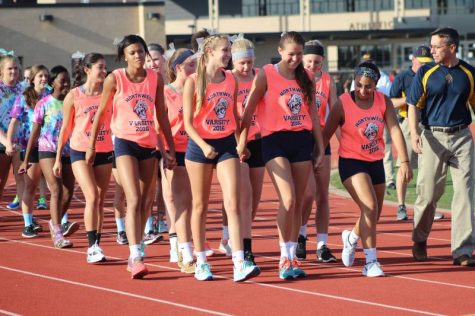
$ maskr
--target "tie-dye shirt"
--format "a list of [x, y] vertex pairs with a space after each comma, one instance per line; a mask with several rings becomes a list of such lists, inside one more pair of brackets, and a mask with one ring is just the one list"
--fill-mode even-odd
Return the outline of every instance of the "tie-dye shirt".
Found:
[[[16, 98], [22, 93], [24, 89], [24, 85], [22, 83], [18, 83], [14, 86], [10, 86], [1, 81], [0, 82], [0, 129], [6, 136], [11, 119], [10, 114]], [[5, 149], [5, 147], [0, 143], [0, 149]], [[18, 134], [14, 135], [14, 140], [17, 139], [17, 135]]]
[[[18, 136], [18, 140], [14, 143], [20, 144], [22, 150], [26, 150], [27, 145], [29, 140], [33, 124], [33, 119], [34, 109], [27, 104], [25, 97], [22, 93], [22, 95], [17, 97], [14, 104], [10, 114], [11, 118], [14, 118], [18, 120], [18, 124], [16, 134]], [[50, 93], [47, 89], [39, 98], [40, 99], [48, 95]]]
[[[52, 95], [48, 95], [40, 100], [35, 107], [32, 122], [40, 125], [41, 127], [40, 135], [38, 141], [38, 147], [39, 151], [54, 152], [56, 153], [58, 140], [63, 119], [63, 101], [56, 99]], [[69, 156], [70, 151], [69, 144], [69, 139], [65, 146], [62, 155]]]

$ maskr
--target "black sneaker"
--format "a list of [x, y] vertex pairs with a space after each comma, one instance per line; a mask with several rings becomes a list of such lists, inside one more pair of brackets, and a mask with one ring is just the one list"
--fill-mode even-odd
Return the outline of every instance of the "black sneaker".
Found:
[[26, 238], [33, 238], [38, 236], [38, 235], [34, 229], [34, 227], [33, 225], [29, 225], [29, 226], [24, 227], [24, 229], [22, 233], [22, 236]]
[[245, 251], [244, 255], [244, 259], [245, 261], [249, 261], [253, 263], [253, 265], [255, 265], [256, 267], [255, 258], [252, 252], [246, 251]]
[[67, 237], [71, 235], [79, 229], [79, 224], [76, 222], [69, 222], [69, 221], [61, 225], [63, 237]]
[[391, 183], [387, 184], [387, 189], [392, 190], [396, 190], [396, 186], [394, 182], [389, 182]]
[[127, 236], [125, 231], [118, 232], [116, 242], [120, 245], [124, 245], [128, 244], [128, 241]]
[[35, 218], [33, 218], [33, 227], [35, 232], [42, 232], [43, 230], [42, 226], [37, 222]]
[[299, 235], [298, 240], [298, 242], [296, 250], [296, 257], [300, 260], [305, 260], [306, 258], [306, 244], [307, 238], [301, 235]]
[[325, 245], [324, 245], [319, 249], [317, 249], [317, 261], [320, 262], [327, 263], [331, 262], [335, 262], [337, 261], [336, 257], [332, 254], [330, 249]]
[[403, 221], [408, 220], [407, 211], [406, 206], [402, 204], [403, 205], [399, 205], [397, 212], [397, 220], [399, 221]]

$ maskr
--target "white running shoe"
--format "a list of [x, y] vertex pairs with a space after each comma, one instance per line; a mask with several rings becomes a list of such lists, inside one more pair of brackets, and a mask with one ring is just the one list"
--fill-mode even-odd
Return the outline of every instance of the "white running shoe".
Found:
[[210, 269], [211, 269], [210, 265], [206, 262], [205, 263], [197, 264], [196, 264], [194, 277], [198, 280], [201, 281], [206, 281], [213, 280], [213, 276]]
[[379, 262], [377, 261], [371, 261], [373, 262], [366, 263], [362, 271], [362, 273], [364, 276], [371, 277], [377, 277], [384, 276], [384, 273]]
[[105, 261], [106, 259], [100, 246], [96, 244], [95, 244], [87, 249], [87, 263], [96, 263]]
[[351, 232], [352, 231], [346, 230], [345, 229], [342, 233], [342, 240], [343, 244], [342, 255], [342, 261], [345, 266], [348, 267], [353, 265], [355, 257], [355, 253], [357, 245], [358, 244], [351, 244], [349, 240], [349, 236]]
[[177, 249], [170, 249], [170, 257], [169, 262], [174, 263], [178, 263], [178, 256]]
[[260, 274], [260, 269], [256, 266], [250, 261], [246, 261], [242, 260], [237, 264], [239, 265], [234, 265], [234, 282], [241, 282], [246, 280], [252, 277], [256, 276]]
[[232, 250], [229, 244], [229, 240], [225, 240], [221, 239], [219, 247], [219, 251], [227, 256], [231, 256], [232, 254]]

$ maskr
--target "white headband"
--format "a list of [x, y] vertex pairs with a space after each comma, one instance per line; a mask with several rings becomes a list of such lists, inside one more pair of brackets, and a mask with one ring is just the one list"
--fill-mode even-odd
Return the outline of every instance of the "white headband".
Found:
[[233, 61], [237, 61], [238, 59], [245, 58], [254, 57], [254, 49], [250, 48], [251, 49], [243, 50], [232, 53], [232, 59]]

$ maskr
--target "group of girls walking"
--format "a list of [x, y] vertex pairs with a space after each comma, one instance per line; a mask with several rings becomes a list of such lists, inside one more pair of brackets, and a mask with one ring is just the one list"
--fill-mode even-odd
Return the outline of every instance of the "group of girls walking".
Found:
[[[72, 243], [64, 237], [61, 220], [68, 208], [76, 179], [85, 197], [84, 220], [88, 242], [87, 262], [94, 263], [107, 260], [100, 245], [104, 212], [104, 198], [108, 188], [113, 162], [116, 168], [116, 178], [126, 199], [125, 225], [121, 243], [128, 243], [130, 251], [127, 266], [132, 278], [140, 279], [149, 273], [144, 261], [144, 230], [149, 218], [159, 171], [170, 228], [170, 262], [177, 262], [182, 272], [192, 274], [201, 281], [214, 279], [206, 254], [206, 219], [214, 169], [221, 188], [227, 222], [226, 251], [232, 256], [234, 281], [239, 282], [261, 274], [252, 250], [252, 223], [260, 201], [265, 165], [279, 198], [277, 221], [280, 249], [279, 276], [282, 280], [306, 277], [301, 260], [306, 258], [306, 227], [313, 201], [317, 200], [317, 261], [334, 262], [336, 258], [327, 246], [329, 219], [328, 191], [330, 163], [329, 140], [339, 127], [339, 166], [341, 179], [362, 212], [352, 231], [344, 231], [342, 260], [346, 267], [353, 264], [357, 243], [361, 236], [366, 259], [363, 274], [367, 276], [384, 276], [376, 255], [376, 227], [384, 195], [383, 144], [382, 133], [386, 123], [402, 160], [400, 176], [408, 182], [412, 176], [405, 147], [391, 101], [375, 89], [380, 74], [377, 66], [368, 63], [359, 65], [355, 72], [355, 91], [336, 97], [334, 83], [322, 69], [325, 47], [318, 41], [306, 42], [298, 32], [282, 33], [277, 49], [282, 60], [256, 69], [254, 45], [241, 35], [231, 41], [227, 35], [213, 34], [197, 39], [198, 49], [177, 49], [168, 57], [166, 72], [163, 67], [145, 68], [146, 58], [151, 56], [145, 41], [137, 35], [126, 35], [117, 46], [117, 61], [125, 61], [127, 67], [114, 70], [108, 75], [104, 56], [90, 52], [82, 60], [72, 90], [67, 69], [61, 66], [53, 67], [50, 72], [42, 65], [32, 67], [32, 83], [23, 91], [18, 85], [18, 64], [15, 57], [4, 56], [1, 61], [2, 89], [1, 143], [6, 146], [0, 154], [0, 165], [9, 166], [12, 154], [20, 150], [22, 161], [17, 173], [23, 175], [22, 209], [28, 233], [33, 235], [42, 228], [32, 219], [33, 197], [42, 170], [51, 192], [49, 227], [55, 248], [71, 247]], [[8, 173], [2, 168], [0, 190], [4, 187]], [[23, 139], [15, 142], [15, 129]], [[226, 70], [232, 60], [233, 70]]]

